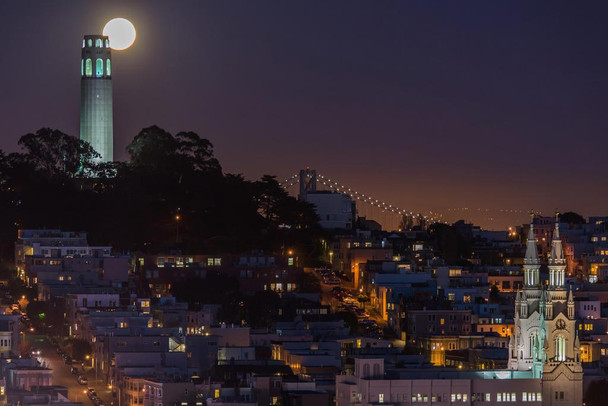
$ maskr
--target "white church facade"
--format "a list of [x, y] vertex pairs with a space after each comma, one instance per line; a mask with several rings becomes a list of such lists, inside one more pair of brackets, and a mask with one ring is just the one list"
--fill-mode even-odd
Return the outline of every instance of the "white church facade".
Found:
[[546, 286], [541, 285], [539, 274], [540, 264], [532, 224], [528, 236], [524, 266], [524, 288], [517, 294], [515, 306], [515, 330], [510, 339], [508, 369], [502, 370], [459, 370], [440, 368], [396, 369], [386, 373], [383, 358], [356, 358], [354, 375], [336, 375], [336, 406], [389, 404], [396, 405], [495, 405], [514, 404], [560, 406], [581, 406], [583, 394], [583, 372], [581, 363], [580, 344], [576, 330], [575, 308], [572, 292], [565, 288], [566, 264], [559, 235], [558, 223], [556, 222], [549, 262], [549, 280]]

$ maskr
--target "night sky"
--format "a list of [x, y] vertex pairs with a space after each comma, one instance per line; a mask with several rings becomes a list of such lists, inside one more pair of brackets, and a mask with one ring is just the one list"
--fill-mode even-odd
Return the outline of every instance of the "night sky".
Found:
[[[79, 136], [80, 50], [83, 35], [101, 33], [104, 23], [115, 16], [132, 20], [138, 35], [134, 47], [113, 54], [115, 158], [126, 159], [125, 147], [142, 128], [155, 124], [171, 132], [190, 129], [211, 140], [225, 172], [242, 173], [250, 180], [267, 173], [285, 179], [308, 165], [352, 188], [408, 210], [444, 212], [450, 221], [463, 216], [491, 229], [526, 221], [526, 214], [504, 216], [498, 209], [539, 210], [548, 215], [556, 208], [576, 211], [586, 216], [608, 214], [607, 104], [608, 76], [608, 2], [450, 1], [206, 1], [87, 2], [79, 1], [0, 1], [0, 71], [2, 79], [0, 94], [1, 150], [14, 151], [20, 136], [46, 126]], [[475, 210], [455, 213], [447, 209], [464, 206]]]

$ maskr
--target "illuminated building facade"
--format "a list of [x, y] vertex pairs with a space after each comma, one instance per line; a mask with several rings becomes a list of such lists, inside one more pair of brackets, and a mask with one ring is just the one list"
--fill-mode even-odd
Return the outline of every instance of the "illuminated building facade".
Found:
[[517, 293], [515, 308], [515, 331], [509, 343], [509, 369], [523, 371], [531, 371], [533, 377], [542, 379], [544, 405], [582, 405], [583, 377], [580, 343], [576, 329], [575, 308], [572, 292], [566, 290], [565, 284], [566, 272], [566, 262], [559, 233], [559, 223], [556, 221], [552, 239], [549, 263], [549, 282], [546, 289], [541, 285], [539, 277], [540, 262], [532, 223], [530, 227], [524, 264], [524, 289]]
[[100, 35], [85, 35], [82, 46], [81, 69], [80, 135], [80, 139], [88, 142], [101, 156], [99, 160], [103, 162], [113, 162], [113, 125], [111, 52], [108, 37]]
[[[540, 264], [533, 227], [530, 229], [524, 263], [524, 287], [517, 295], [515, 307], [514, 333], [510, 339], [508, 347], [509, 357], [507, 369], [489, 369], [467, 370], [459, 364], [457, 368], [433, 368], [421, 366], [393, 366], [386, 370], [383, 358], [355, 358], [355, 369], [353, 375], [336, 375], [336, 406], [392, 404], [412, 405], [419, 404], [466, 404], [499, 405], [505, 404], [578, 406], [582, 405], [583, 385], [583, 372], [581, 362], [581, 344], [576, 332], [575, 307], [572, 292], [565, 289], [566, 264], [557, 224], [551, 243], [549, 263], [549, 283], [546, 288], [541, 285], [539, 275]], [[448, 351], [458, 344], [455, 340], [447, 337], [444, 342], [435, 342], [435, 348], [448, 345]], [[443, 365], [440, 358], [432, 360], [438, 365]]]

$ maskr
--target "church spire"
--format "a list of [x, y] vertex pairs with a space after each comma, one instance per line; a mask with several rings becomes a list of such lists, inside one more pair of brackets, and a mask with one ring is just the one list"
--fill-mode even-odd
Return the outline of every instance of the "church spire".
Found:
[[529, 264], [538, 264], [539, 262], [538, 254], [537, 249], [536, 242], [534, 234], [533, 225], [534, 215], [535, 214], [531, 213], [531, 218], [526, 248], [525, 260], [524, 263]]
[[539, 272], [540, 264], [533, 227], [534, 213], [530, 211], [531, 218], [530, 225], [526, 247], [526, 252], [524, 260], [524, 265], [525, 287], [536, 287], [539, 283]]
[[560, 264], [565, 262], [561, 239], [559, 233], [559, 214], [560, 213], [556, 212], [556, 217], [555, 228], [553, 234], [551, 255], [549, 263], [553, 264]]
[[559, 214], [556, 209], [556, 218], [552, 241], [552, 247], [548, 263], [549, 271], [549, 288], [553, 290], [565, 290], [565, 275], [566, 263], [563, 251], [562, 242], [559, 233]]

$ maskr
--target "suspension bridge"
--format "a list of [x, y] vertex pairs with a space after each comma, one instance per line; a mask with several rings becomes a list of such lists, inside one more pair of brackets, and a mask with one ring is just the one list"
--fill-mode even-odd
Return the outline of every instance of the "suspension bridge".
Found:
[[398, 230], [405, 223], [416, 225], [427, 225], [437, 222], [448, 223], [461, 219], [469, 220], [483, 218], [485, 222], [491, 224], [496, 221], [504, 220], [504, 218], [526, 218], [528, 211], [520, 209], [501, 208], [461, 207], [446, 208], [443, 212], [429, 211], [423, 212], [404, 208], [361, 192], [352, 187], [326, 175], [319, 173], [314, 169], [306, 168], [285, 179], [280, 185], [291, 194], [296, 194], [301, 199], [305, 199], [306, 193], [324, 190], [348, 196], [356, 203], [356, 216], [373, 220], [379, 223], [387, 230]]

